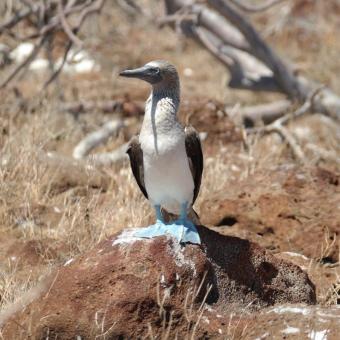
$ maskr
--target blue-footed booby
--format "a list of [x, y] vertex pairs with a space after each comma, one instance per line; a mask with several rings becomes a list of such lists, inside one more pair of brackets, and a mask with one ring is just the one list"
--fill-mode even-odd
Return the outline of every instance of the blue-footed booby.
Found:
[[[180, 85], [179, 78], [176, 68], [166, 61], [152, 61], [140, 68], [122, 71], [120, 76], [137, 78], [148, 82], [152, 87], [151, 93], [145, 104], [145, 114], [140, 134], [132, 138], [127, 151], [134, 176], [141, 191], [154, 207], [156, 212], [156, 223], [146, 228], [142, 228], [135, 233], [136, 237], [149, 238], [166, 234], [170, 234], [178, 239], [180, 243], [193, 243], [200, 244], [200, 238], [194, 223], [187, 218], [198, 195], [200, 187], [203, 168], [203, 155], [199, 135], [192, 126], [183, 127], [177, 117], [180, 101]], [[161, 208], [180, 217], [175, 222], [165, 223], [162, 215]]]

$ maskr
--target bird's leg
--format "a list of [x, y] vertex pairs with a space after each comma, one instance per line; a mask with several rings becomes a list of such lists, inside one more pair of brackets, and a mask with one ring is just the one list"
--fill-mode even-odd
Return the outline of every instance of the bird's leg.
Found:
[[179, 220], [184, 222], [185, 221], [187, 220], [187, 203], [183, 203], [181, 206], [181, 208]]
[[161, 207], [160, 205], [156, 205], [154, 206], [156, 213], [156, 218], [157, 222], [164, 223], [164, 221], [161, 211]]
[[181, 205], [181, 209], [179, 219], [168, 225], [169, 227], [169, 232], [175, 236], [181, 244], [182, 243], [188, 243], [201, 244], [200, 238], [197, 230], [195, 226], [192, 221], [189, 220], [187, 214], [187, 209], [188, 203], [186, 202]]
[[164, 235], [169, 234], [176, 238], [180, 243], [188, 243], [201, 244], [200, 238], [196, 228], [194, 224], [188, 219], [187, 214], [187, 209], [188, 203], [181, 204], [181, 210], [180, 214], [179, 219], [175, 221], [165, 225], [163, 217], [161, 213], [161, 209], [160, 205], [155, 205], [156, 217], [156, 223], [145, 228], [139, 229], [133, 236], [144, 238], [151, 238]]

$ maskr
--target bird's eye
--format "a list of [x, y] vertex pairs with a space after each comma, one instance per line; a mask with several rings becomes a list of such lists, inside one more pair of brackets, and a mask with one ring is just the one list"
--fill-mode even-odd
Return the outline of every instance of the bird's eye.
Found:
[[160, 69], [157, 67], [155, 67], [151, 69], [152, 74], [157, 75], [160, 73]]

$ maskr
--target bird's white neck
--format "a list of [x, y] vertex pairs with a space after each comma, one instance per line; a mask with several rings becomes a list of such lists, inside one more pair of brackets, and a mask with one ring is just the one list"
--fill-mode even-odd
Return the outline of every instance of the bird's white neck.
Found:
[[145, 114], [143, 123], [142, 130], [146, 129], [153, 133], [160, 133], [165, 132], [171, 128], [173, 124], [177, 122], [177, 112], [179, 108], [180, 102], [180, 94], [179, 87], [171, 88], [160, 88], [154, 87], [146, 103], [145, 108]]
[[177, 113], [180, 102], [180, 94], [179, 87], [172, 88], [160, 89], [154, 87], [145, 105], [145, 114], [142, 127], [140, 134], [140, 138], [143, 140], [149, 140], [152, 138], [153, 149], [158, 153], [159, 149], [159, 141], [163, 138], [169, 139], [179, 133], [183, 129], [177, 118]]

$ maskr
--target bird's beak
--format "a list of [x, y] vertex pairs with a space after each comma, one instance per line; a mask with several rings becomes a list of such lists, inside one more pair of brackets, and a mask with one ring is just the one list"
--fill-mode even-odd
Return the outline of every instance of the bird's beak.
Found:
[[149, 74], [150, 69], [148, 66], [144, 66], [142, 67], [130, 70], [125, 70], [119, 73], [120, 76], [134, 78], [144, 79], [149, 76], [150, 76], [150, 72]]
[[138, 68], [130, 70], [127, 70], [120, 72], [120, 76], [133, 78], [137, 78], [145, 81], [153, 85], [162, 81], [162, 77], [158, 68], [149, 65], [145, 65], [145, 66]]

